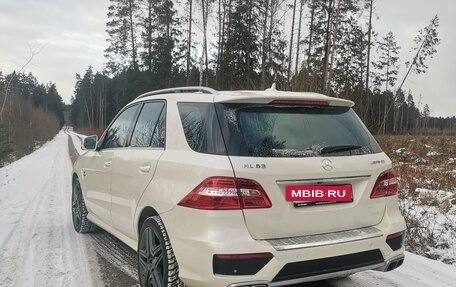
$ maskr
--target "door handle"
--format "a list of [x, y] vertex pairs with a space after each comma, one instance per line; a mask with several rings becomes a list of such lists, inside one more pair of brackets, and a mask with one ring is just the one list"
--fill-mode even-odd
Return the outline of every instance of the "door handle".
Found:
[[149, 165], [144, 165], [140, 167], [139, 166], [139, 171], [143, 173], [148, 173], [150, 170], [151, 166]]
[[109, 168], [111, 166], [112, 160], [110, 160], [105, 162], [104, 161], [104, 166], [105, 168]]

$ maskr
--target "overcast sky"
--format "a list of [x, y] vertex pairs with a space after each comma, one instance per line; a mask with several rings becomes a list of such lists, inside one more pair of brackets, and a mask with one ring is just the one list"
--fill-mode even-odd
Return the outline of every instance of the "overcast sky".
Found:
[[[25, 71], [32, 72], [39, 82], [55, 82], [65, 102], [69, 103], [73, 93], [76, 73], [83, 74], [89, 65], [93, 66], [95, 71], [102, 70], [104, 61], [103, 52], [106, 46], [106, 36], [105, 28], [108, 0], [0, 0], [0, 70], [7, 74], [23, 65], [30, 53], [30, 49], [39, 52]], [[408, 52], [413, 44], [413, 39], [419, 29], [427, 25], [432, 17], [437, 13], [440, 18], [439, 34], [442, 41], [436, 56], [427, 62], [429, 69], [425, 75], [413, 75], [404, 85], [405, 90], [411, 89], [415, 96], [415, 102], [419, 104], [419, 94], [423, 95], [421, 109], [425, 104], [429, 104], [432, 116], [456, 116], [456, 53], [456, 18], [452, 15], [456, 10], [456, 0], [376, 0], [376, 12], [379, 18], [374, 23], [374, 28], [382, 36], [391, 30], [395, 35], [401, 48], [401, 60], [406, 61], [413, 57]], [[399, 79], [404, 73], [406, 67], [402, 64]]]

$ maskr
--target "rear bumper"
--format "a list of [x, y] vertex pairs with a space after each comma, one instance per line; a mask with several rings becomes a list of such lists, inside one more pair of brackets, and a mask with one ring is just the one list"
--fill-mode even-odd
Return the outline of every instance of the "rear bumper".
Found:
[[[242, 211], [207, 212], [178, 206], [172, 210], [161, 215], [167, 229], [180, 269], [179, 275], [186, 285], [190, 287], [248, 287], [279, 286], [346, 276], [358, 272], [371, 269], [381, 271], [386, 271], [390, 268], [400, 265], [398, 261], [403, 260], [404, 246], [394, 251], [386, 242], [387, 236], [405, 230], [405, 223], [403, 218], [397, 210], [389, 214], [387, 209], [383, 220], [377, 225], [372, 227], [364, 234], [355, 229], [338, 237], [335, 233], [312, 237], [303, 238], [294, 245], [286, 239], [282, 245], [265, 240], [253, 240], [244, 224], [238, 224], [243, 221]], [[274, 257], [254, 275], [224, 275], [214, 274], [213, 263], [214, 254], [247, 254], [250, 253], [271, 253]], [[309, 273], [296, 272], [296, 270], [306, 270], [306, 266], [318, 266], [315, 270]], [[351, 231], [356, 240], [349, 240]], [[329, 263], [333, 264], [331, 269], [325, 268]], [[340, 265], [348, 260], [353, 263]]]
[[[254, 281], [250, 281], [235, 283], [228, 285], [228, 287], [264, 287], [285, 286], [293, 284], [323, 280], [333, 278], [340, 278], [345, 277], [358, 272], [369, 270], [374, 270], [386, 272], [394, 269], [398, 267], [403, 263], [404, 259], [404, 255], [399, 255], [383, 263], [374, 264], [363, 267], [355, 268], [342, 271], [334, 272], [318, 275], [305, 277], [297, 279], [286, 280], [278, 282], [260, 281], [262, 280]], [[394, 268], [390, 267], [394, 265]], [[389, 270], [389, 268], [393, 268]]]

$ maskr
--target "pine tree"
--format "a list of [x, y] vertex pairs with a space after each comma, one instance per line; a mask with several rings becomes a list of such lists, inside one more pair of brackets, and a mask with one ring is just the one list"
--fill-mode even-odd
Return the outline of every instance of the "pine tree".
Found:
[[397, 79], [399, 68], [398, 64], [399, 58], [400, 47], [398, 46], [394, 36], [392, 32], [388, 32], [386, 36], [382, 39], [384, 40], [377, 43], [377, 53], [379, 53], [377, 61], [372, 63], [374, 67], [380, 71], [378, 78], [376, 80], [384, 84], [384, 91], [388, 91], [392, 87], [394, 86]]
[[108, 13], [107, 32], [109, 37], [107, 40], [109, 45], [105, 50], [105, 56], [107, 60], [106, 68], [110, 73], [114, 74], [118, 73], [122, 70], [132, 68], [138, 71], [137, 46], [136, 40], [137, 36], [137, 17], [139, 7], [136, 0], [110, 0], [111, 3], [108, 8]]
[[281, 4], [280, 0], [273, 0], [269, 1], [265, 1], [261, 10], [263, 14], [262, 16], [263, 22], [262, 20], [263, 29], [261, 43], [261, 81], [260, 85], [261, 89], [265, 89], [266, 87], [270, 87], [273, 83], [277, 83], [281, 87], [285, 87], [285, 81], [288, 85], [286, 70], [288, 59], [285, 53], [287, 43], [280, 28], [284, 24], [278, 16]]
[[141, 25], [141, 35], [142, 45], [143, 51], [139, 52], [142, 60], [143, 66], [145, 66], [148, 71], [152, 71], [152, 36], [154, 31], [153, 28], [153, 12], [154, 0], [142, 0], [141, 5], [141, 12], [139, 18]]
[[399, 68], [398, 64], [399, 58], [399, 48], [392, 32], [388, 32], [381, 42], [377, 43], [378, 60], [371, 64], [379, 71], [374, 78], [374, 86], [381, 91], [381, 86], [384, 85], [383, 102], [384, 109], [382, 114], [379, 112], [379, 122], [381, 122], [381, 130], [383, 134], [385, 134], [389, 107], [388, 109], [388, 97], [391, 97], [391, 106], [394, 105], [393, 95], [389, 91], [395, 84], [397, 77]]
[[260, 2], [257, 0], [242, 1], [238, 0], [233, 0], [233, 11], [229, 14], [229, 18], [227, 28], [227, 36], [222, 55], [221, 70], [220, 72], [224, 80], [220, 87], [225, 89], [244, 88], [254, 88], [257, 76], [256, 72], [259, 67], [260, 51], [261, 45], [259, 35], [261, 35], [261, 30], [260, 23], [256, 20], [261, 18], [260, 9]]
[[365, 62], [365, 56], [364, 52], [366, 43], [364, 33], [356, 20], [353, 16], [349, 16], [340, 27], [338, 39], [336, 46], [336, 50], [338, 54], [337, 60], [334, 69], [334, 82], [332, 87], [334, 91], [343, 97], [350, 98], [356, 88], [362, 86], [362, 73]]
[[176, 62], [180, 61], [185, 57], [185, 53], [182, 49], [178, 49], [180, 45], [179, 38], [182, 34], [180, 30], [180, 23], [176, 15], [176, 11], [172, 0], [158, 0], [153, 7], [153, 20], [154, 34], [152, 38], [152, 72], [157, 79], [160, 79], [161, 83], [160, 82], [161, 87], [168, 87], [172, 85], [173, 81], [173, 69]]

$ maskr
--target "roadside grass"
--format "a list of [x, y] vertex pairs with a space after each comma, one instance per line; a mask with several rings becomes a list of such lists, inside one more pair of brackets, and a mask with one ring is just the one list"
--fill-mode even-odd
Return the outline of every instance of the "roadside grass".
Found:
[[440, 260], [446, 263], [456, 265], [456, 136], [377, 136], [376, 138], [383, 149], [391, 158], [398, 174], [400, 182], [400, 208], [407, 222], [406, 247], [411, 252], [431, 258]]

